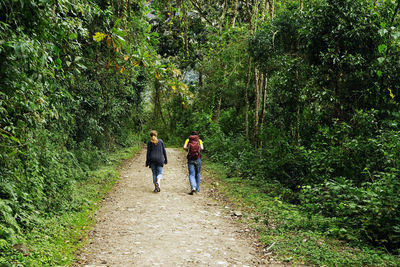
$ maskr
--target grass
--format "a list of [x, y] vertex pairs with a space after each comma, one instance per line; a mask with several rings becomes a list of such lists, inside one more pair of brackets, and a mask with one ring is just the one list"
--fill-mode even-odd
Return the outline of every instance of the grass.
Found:
[[141, 145], [136, 145], [111, 154], [105, 159], [105, 163], [94, 171], [90, 171], [87, 178], [82, 182], [76, 185], [77, 189], [73, 196], [74, 201], [79, 201], [80, 207], [77, 209], [55, 215], [48, 215], [48, 217], [40, 219], [33, 231], [24, 234], [24, 240], [19, 240], [20, 246], [9, 247], [6, 243], [0, 243], [0, 266], [71, 266], [75, 259], [77, 251], [86, 244], [88, 233], [94, 222], [94, 213], [98, 208], [102, 198], [112, 189], [114, 184], [119, 180], [119, 174], [118, 169], [121, 165], [123, 161], [133, 157], [141, 149]]
[[225, 198], [227, 202], [243, 212], [244, 222], [257, 229], [262, 243], [267, 247], [273, 245], [270, 250], [276, 261], [294, 265], [301, 264], [316, 266], [400, 266], [400, 261], [399, 257], [379, 248], [375, 248], [359, 242], [347, 243], [329, 236], [327, 232], [330, 223], [329, 219], [319, 216], [313, 216], [305, 212], [298, 206], [281, 201], [279, 196], [273, 197], [264, 193], [269, 188], [268, 184], [261, 185], [245, 178], [232, 177], [228, 178], [226, 166], [206, 161], [203, 165], [204, 176]]

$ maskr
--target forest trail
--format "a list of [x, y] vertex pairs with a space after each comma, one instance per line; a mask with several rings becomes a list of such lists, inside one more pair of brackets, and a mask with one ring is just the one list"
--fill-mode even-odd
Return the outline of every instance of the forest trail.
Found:
[[255, 245], [255, 240], [247, 235], [244, 227], [232, 219], [230, 213], [219, 205], [217, 201], [208, 197], [207, 190], [203, 185], [201, 194], [189, 195], [186, 161], [184, 152], [177, 149], [168, 148], [167, 153], [169, 162], [164, 168], [160, 193], [153, 193], [153, 187], [151, 170], [144, 167], [146, 150], [127, 162], [121, 170], [121, 178], [113, 190], [103, 202], [101, 207], [96, 215], [96, 226], [92, 229], [87, 246], [81, 251], [80, 260], [75, 264], [79, 266], [228, 266], [267, 266], [268, 264], [261, 259]]

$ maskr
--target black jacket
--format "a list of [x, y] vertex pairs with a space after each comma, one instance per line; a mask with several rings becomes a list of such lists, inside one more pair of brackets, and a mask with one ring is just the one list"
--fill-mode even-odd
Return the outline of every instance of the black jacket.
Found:
[[147, 144], [146, 166], [146, 167], [152, 165], [150, 164], [155, 164], [159, 166], [164, 166], [162, 165], [167, 164], [167, 156], [164, 143], [161, 139], [158, 139], [158, 141], [157, 145], [156, 145], [150, 141]]

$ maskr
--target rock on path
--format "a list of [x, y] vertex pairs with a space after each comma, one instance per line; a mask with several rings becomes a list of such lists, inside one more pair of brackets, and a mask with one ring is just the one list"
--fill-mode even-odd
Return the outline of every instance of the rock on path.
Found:
[[189, 187], [185, 155], [183, 151], [176, 149], [167, 149], [169, 164], [164, 167], [160, 193], [153, 193], [153, 188], [151, 170], [144, 167], [146, 151], [144, 149], [138, 156], [127, 162], [121, 173], [121, 179], [103, 203], [96, 215], [96, 225], [90, 234], [89, 243], [81, 252], [79, 266], [228, 266], [257, 266], [262, 265], [256, 250], [249, 239], [241, 233], [240, 226], [232, 220], [227, 212], [219, 207], [217, 203], [207, 197], [203, 186], [201, 193], [196, 195], [188, 195]]

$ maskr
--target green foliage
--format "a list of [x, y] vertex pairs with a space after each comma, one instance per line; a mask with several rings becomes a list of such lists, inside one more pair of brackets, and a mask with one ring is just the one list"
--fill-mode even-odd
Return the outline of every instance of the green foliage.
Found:
[[[275, 259], [293, 265], [303, 264], [321, 266], [333, 266], [337, 265], [346, 266], [360, 265], [373, 266], [397, 266], [400, 262], [400, 258], [383, 250], [364, 245], [360, 245], [358, 241], [351, 244], [342, 242], [334, 238], [339, 234], [347, 237], [352, 234], [347, 227], [338, 228], [336, 221], [343, 218], [340, 211], [337, 217], [326, 217], [319, 214], [310, 214], [297, 205], [288, 204], [276, 195], [268, 196], [267, 191], [277, 192], [270, 183], [256, 183], [252, 180], [244, 179], [240, 177], [231, 176], [231, 168], [223, 164], [218, 164], [207, 161], [204, 165], [207, 175], [206, 179], [218, 180], [218, 183], [213, 183], [214, 189], [224, 194], [231, 208], [242, 210], [245, 224], [259, 232], [260, 238], [265, 247], [270, 247], [269, 252], [273, 253]], [[327, 195], [322, 204], [320, 198], [318, 203], [322, 205], [330, 205], [331, 201]], [[346, 196], [344, 192], [342, 198], [352, 199], [351, 194]], [[323, 192], [328, 193], [328, 188]], [[349, 191], [346, 193], [355, 193]]]
[[[57, 214], [78, 210], [86, 202], [77, 196], [77, 185], [88, 180], [88, 173], [104, 161], [105, 155], [117, 145], [128, 146], [136, 139], [148, 140], [147, 131], [155, 128], [164, 140], [180, 146], [191, 131], [199, 131], [209, 157], [226, 165], [231, 170], [229, 176], [239, 176], [258, 186], [261, 196], [252, 195], [253, 199], [270, 196], [280, 200], [303, 204], [309, 215], [320, 219], [304, 222], [305, 227], [323, 229], [331, 235], [352, 241], [361, 240], [395, 251], [399, 250], [398, 178], [400, 167], [399, 119], [400, 65], [398, 2], [387, 1], [347, 0], [340, 1], [326, 0], [304, 1], [304, 10], [299, 10], [298, 1], [276, 1], [274, 19], [256, 13], [262, 24], [255, 25], [254, 9], [240, 2], [237, 9], [230, 1], [160, 1], [145, 2], [65, 0], [61, 1], [11, 1], [8, 5], [0, 4], [0, 194], [0, 240], [6, 240], [5, 251], [19, 259], [11, 247], [22, 234], [40, 225], [46, 214]], [[372, 257], [361, 261], [368, 265], [380, 264]], [[297, 242], [302, 252], [315, 246]], [[353, 261], [336, 261], [350, 265]], [[318, 259], [311, 264], [323, 264]]]
[[[152, 61], [154, 54], [155, 36], [150, 33], [150, 25], [145, 16], [148, 10], [143, 0], [124, 8], [117, 0], [112, 2], [78, 0], [74, 1], [9, 1], [0, 3], [0, 88], [0, 239], [8, 242], [10, 246], [16, 243], [27, 232], [42, 225], [44, 218], [79, 210], [82, 204], [76, 195], [79, 185], [88, 179], [87, 172], [104, 162], [105, 155], [117, 147], [132, 145], [136, 133], [140, 131], [142, 122], [142, 95], [153, 68]], [[97, 32], [106, 32], [102, 44], [91, 39]], [[13, 255], [13, 249], [6, 250]]]
[[78, 181], [74, 189], [70, 191], [72, 201], [63, 203], [74, 207], [67, 211], [59, 212], [56, 214], [49, 214], [40, 220], [35, 222], [33, 227], [17, 240], [17, 244], [11, 245], [9, 240], [0, 239], [0, 266], [69, 266], [73, 264], [75, 259], [76, 253], [85, 243], [88, 232], [94, 221], [94, 214], [106, 193], [110, 191], [119, 177], [118, 169], [122, 160], [130, 159], [136, 153], [142, 149], [141, 145], [136, 145], [119, 151], [114, 153], [109, 153], [105, 158], [105, 162], [92, 171], [88, 171], [84, 180]]
[[[333, 115], [344, 120], [355, 109], [376, 107], [383, 104], [387, 99], [387, 94], [383, 95], [376, 85], [377, 77], [375, 73], [378, 47], [382, 40], [378, 33], [380, 23], [390, 19], [381, 15], [373, 7], [370, 1], [358, 0], [360, 1], [322, 1], [309, 9], [306, 18], [306, 22], [301, 32], [301, 37], [305, 43], [304, 52], [309, 63], [318, 69], [318, 82], [322, 87], [327, 88], [334, 101], [332, 108]], [[350, 101], [355, 98], [358, 101]]]
[[[203, 87], [204, 91], [198, 94], [206, 112], [213, 115], [213, 123], [204, 122], [200, 128], [207, 132], [205, 140], [207, 152], [212, 159], [222, 162], [231, 169], [229, 177], [237, 175], [250, 180], [262, 188], [265, 183], [271, 185], [262, 192], [289, 202], [304, 204], [310, 214], [317, 213], [323, 215], [329, 223], [323, 227], [330, 235], [352, 241], [361, 240], [396, 252], [399, 247], [397, 213], [392, 216], [389, 212], [397, 212], [399, 201], [395, 187], [399, 169], [398, 114], [397, 96], [398, 86], [398, 58], [399, 22], [395, 4], [391, 1], [379, 2], [378, 6], [367, 0], [347, 1], [309, 1], [302, 12], [294, 3], [282, 4], [273, 19], [260, 26], [254, 35], [247, 38], [247, 49], [256, 67], [265, 74], [267, 85], [263, 91], [265, 109], [261, 114], [263, 125], [257, 140], [250, 140], [257, 145], [257, 149], [252, 148], [244, 136], [244, 118], [248, 115], [250, 123], [248, 131], [252, 134], [254, 117], [255, 81], [250, 71], [248, 93], [250, 105], [248, 112], [243, 99], [247, 78], [247, 65], [241, 66], [231, 74], [233, 62], [250, 62], [242, 59], [243, 52], [233, 44], [234, 40], [244, 40], [234, 34], [227, 38], [229, 31], [214, 40], [220, 45], [220, 50], [202, 61], [206, 76]], [[386, 198], [390, 196], [392, 201], [389, 205]]]
[[365, 240], [381, 245], [386, 245], [390, 248], [395, 248], [398, 246], [399, 234], [398, 228], [399, 222], [398, 205], [399, 201], [397, 197], [399, 188], [398, 179], [395, 178], [398, 173], [382, 173], [380, 180], [374, 183], [367, 183], [360, 187], [356, 187], [348, 180], [341, 178], [331, 182], [328, 181], [320, 185], [312, 186], [307, 186], [303, 189], [300, 197], [305, 208], [309, 211], [321, 214], [326, 217], [333, 218], [335, 222], [327, 232], [331, 235], [354, 241], [358, 241], [361, 237]]

